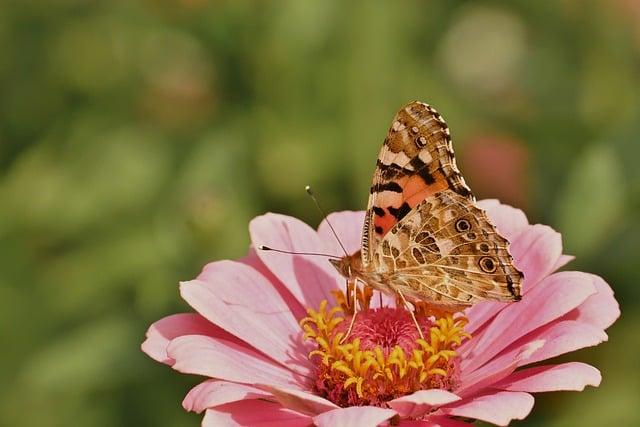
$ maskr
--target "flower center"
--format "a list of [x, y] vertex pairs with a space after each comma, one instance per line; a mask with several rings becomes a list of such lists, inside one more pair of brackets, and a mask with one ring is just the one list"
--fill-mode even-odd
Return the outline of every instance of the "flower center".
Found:
[[300, 323], [304, 331], [304, 338], [315, 342], [316, 348], [308, 354], [316, 369], [315, 389], [321, 395], [342, 407], [365, 405], [385, 406], [387, 401], [420, 390], [435, 388], [452, 390], [457, 382], [458, 363], [455, 349], [466, 339], [471, 336], [462, 330], [468, 321], [465, 317], [446, 314], [438, 318], [428, 315], [424, 307], [420, 305], [414, 314], [425, 338], [421, 338], [410, 314], [400, 303], [397, 307], [370, 308], [372, 289], [366, 286], [362, 291], [358, 290], [358, 302], [360, 307], [350, 334], [344, 339], [353, 311], [343, 291], [335, 291], [337, 305], [329, 309], [327, 300], [322, 301], [318, 310], [308, 309], [308, 315]]

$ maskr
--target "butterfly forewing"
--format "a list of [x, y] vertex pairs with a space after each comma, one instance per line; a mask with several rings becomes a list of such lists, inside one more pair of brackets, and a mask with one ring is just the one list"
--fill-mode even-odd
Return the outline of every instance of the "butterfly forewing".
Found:
[[396, 114], [379, 154], [371, 188], [362, 241], [362, 261], [365, 266], [369, 264], [372, 251], [391, 228], [421, 202], [428, 197], [442, 190], [449, 189], [470, 200], [474, 200], [473, 195], [460, 174], [455, 162], [449, 130], [445, 122], [435, 109], [426, 104], [416, 101], [407, 105]]

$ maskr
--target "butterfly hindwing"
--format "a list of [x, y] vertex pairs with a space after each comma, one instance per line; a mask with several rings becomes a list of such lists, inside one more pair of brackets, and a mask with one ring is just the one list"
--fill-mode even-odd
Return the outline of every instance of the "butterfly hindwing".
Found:
[[470, 200], [474, 200], [472, 193], [464, 181], [456, 165], [451, 143], [450, 132], [445, 122], [435, 109], [426, 104], [417, 101], [410, 103], [398, 112], [395, 117], [379, 154], [371, 188], [362, 241], [362, 257], [363, 265], [368, 265], [372, 252], [389, 230], [426, 198], [442, 190], [449, 189]]
[[467, 306], [483, 300], [509, 301], [519, 299], [522, 275], [513, 265], [513, 261], [508, 251], [508, 241], [500, 235], [482, 210], [478, 208], [467, 198], [450, 190], [444, 190], [426, 199], [412, 210], [386, 234], [373, 254], [373, 270], [385, 276], [386, 281], [393, 284], [393, 288], [413, 300], [427, 301], [444, 306]]

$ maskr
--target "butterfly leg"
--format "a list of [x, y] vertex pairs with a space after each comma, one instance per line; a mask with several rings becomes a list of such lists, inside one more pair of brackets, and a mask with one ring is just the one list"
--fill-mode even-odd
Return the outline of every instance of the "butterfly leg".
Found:
[[404, 296], [401, 292], [397, 292], [401, 299], [406, 309], [408, 310], [420, 336], [420, 338], [424, 340], [424, 336], [417, 320], [413, 311], [409, 306], [407, 301]]
[[[351, 318], [349, 326], [344, 337], [340, 340], [340, 344], [344, 343], [351, 333], [356, 320], [357, 312], [357, 280], [352, 283], [353, 284], [352, 289], [352, 299], [351, 299], [353, 306], [353, 314]], [[347, 278], [347, 293], [349, 289], [349, 281]]]

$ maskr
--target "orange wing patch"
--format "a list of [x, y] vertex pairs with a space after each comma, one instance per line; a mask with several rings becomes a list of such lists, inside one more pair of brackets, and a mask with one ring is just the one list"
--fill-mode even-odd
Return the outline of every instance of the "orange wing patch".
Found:
[[433, 177], [435, 182], [431, 184], [427, 184], [420, 175], [414, 175], [409, 177], [404, 185], [403, 197], [412, 209], [413, 208], [426, 198], [438, 192], [449, 188], [449, 185], [440, 171], [436, 171]]

